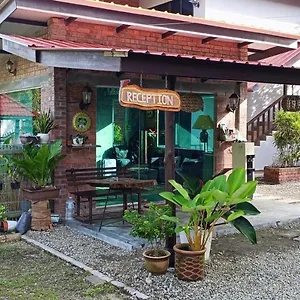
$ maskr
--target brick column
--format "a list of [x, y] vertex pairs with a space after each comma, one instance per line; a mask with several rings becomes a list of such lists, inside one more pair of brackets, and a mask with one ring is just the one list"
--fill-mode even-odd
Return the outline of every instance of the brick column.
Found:
[[[50, 109], [54, 118], [55, 122], [58, 126], [58, 128], [51, 131], [50, 136], [51, 141], [61, 138], [63, 139], [63, 154], [66, 154], [67, 118], [66, 108], [67, 108], [66, 71], [66, 69], [62, 69], [54, 68], [50, 74], [48, 82], [45, 82], [41, 88], [41, 109], [46, 110]], [[54, 178], [54, 185], [61, 189], [60, 193], [60, 197], [55, 201], [55, 213], [58, 213], [64, 216], [65, 208], [65, 203], [68, 194], [65, 173], [66, 166], [63, 160], [59, 165], [55, 171]]]

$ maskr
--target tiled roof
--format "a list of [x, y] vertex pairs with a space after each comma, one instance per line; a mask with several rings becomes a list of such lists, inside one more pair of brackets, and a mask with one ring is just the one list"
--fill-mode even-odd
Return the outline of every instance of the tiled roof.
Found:
[[296, 61], [300, 59], [300, 46], [298, 49], [285, 52], [285, 53], [280, 54], [266, 58], [260, 61], [262, 63], [277, 65], [288, 67], [292, 66]]
[[26, 106], [22, 104], [16, 100], [6, 94], [0, 94], [0, 116], [5, 116], [18, 117], [16, 116], [30, 117], [34, 116], [34, 114], [29, 107]]
[[[54, 40], [49, 40], [41, 38], [32, 37], [28, 37], [13, 35], [8, 35], [0, 34], [0, 38], [11, 41], [35, 50], [57, 51], [61, 50], [80, 51], [97, 51], [110, 52], [112, 57], [115, 54], [121, 53], [124, 57], [131, 53], [173, 57], [192, 59], [196, 59], [215, 62], [220, 62], [242, 64], [265, 66], [285, 67], [281, 60], [278, 59], [273, 61], [264, 60], [260, 61], [244, 61], [238, 60], [228, 59], [191, 55], [193, 54], [180, 55], [176, 53], [156, 51], [151, 51], [143, 49], [129, 48], [110, 47], [99, 44], [82, 43], [66, 41]], [[288, 52], [300, 51], [299, 49]]]

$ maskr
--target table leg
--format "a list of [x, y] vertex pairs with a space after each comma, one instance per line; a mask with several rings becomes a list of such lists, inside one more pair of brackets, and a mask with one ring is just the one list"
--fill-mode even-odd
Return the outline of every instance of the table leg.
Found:
[[124, 211], [127, 210], [128, 206], [128, 197], [127, 199], [128, 192], [125, 188], [123, 191], [123, 213], [124, 215]]
[[138, 212], [140, 215], [142, 211], [141, 204], [142, 200], [141, 193], [138, 193]]
[[76, 208], [77, 212], [76, 210], [77, 216], [80, 216], [80, 196], [77, 195], [76, 198], [76, 203], [77, 203]]
[[92, 197], [90, 197], [88, 198], [89, 206], [89, 222], [91, 225], [92, 221]]

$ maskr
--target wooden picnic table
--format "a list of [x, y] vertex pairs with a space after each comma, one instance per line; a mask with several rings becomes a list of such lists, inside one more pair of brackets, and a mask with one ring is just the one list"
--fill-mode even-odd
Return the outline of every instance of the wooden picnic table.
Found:
[[113, 190], [119, 189], [122, 190], [123, 196], [123, 212], [127, 209], [128, 205], [128, 199], [127, 195], [132, 193], [133, 192], [137, 192], [138, 196], [138, 212], [141, 213], [141, 194], [147, 190], [143, 189], [146, 187], [152, 187], [156, 185], [158, 185], [157, 184], [156, 180], [143, 180], [132, 178], [127, 178], [109, 177], [111, 178], [103, 179], [95, 179], [86, 181], [87, 184], [94, 187], [107, 187]]

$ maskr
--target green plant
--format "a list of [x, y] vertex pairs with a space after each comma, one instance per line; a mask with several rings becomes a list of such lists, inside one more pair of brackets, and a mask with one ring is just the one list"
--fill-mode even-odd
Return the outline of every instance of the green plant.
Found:
[[36, 133], [42, 133], [46, 134], [50, 132], [53, 129], [57, 128], [57, 126], [51, 116], [51, 114], [50, 110], [46, 112], [41, 112], [35, 119], [33, 125], [34, 125], [34, 129]]
[[124, 218], [127, 222], [133, 225], [130, 232], [131, 236], [142, 238], [148, 240], [150, 244], [151, 250], [153, 250], [153, 256], [160, 256], [161, 250], [163, 247], [163, 242], [174, 233], [174, 225], [171, 221], [163, 219], [162, 216], [166, 216], [171, 217], [171, 209], [169, 205], [165, 205], [161, 206], [151, 203], [150, 202], [148, 211], [142, 215], [135, 211], [125, 211]]
[[20, 159], [13, 158], [14, 163], [20, 168], [24, 175], [24, 177], [31, 181], [33, 189], [38, 189], [47, 186], [51, 181], [51, 177], [55, 168], [58, 164], [65, 156], [61, 154], [62, 148], [62, 140], [58, 140], [51, 144], [46, 144], [41, 146], [29, 145], [25, 146], [22, 158]]
[[6, 219], [6, 209], [4, 205], [0, 204], [0, 221], [5, 221]]
[[[181, 224], [176, 228], [176, 232], [184, 231], [186, 235], [191, 249], [195, 251], [199, 251], [204, 249], [210, 235], [220, 219], [224, 219], [226, 223], [231, 223], [235, 225], [246, 220], [247, 227], [240, 228], [244, 235], [254, 244], [256, 243], [256, 234], [254, 228], [246, 218], [240, 219], [243, 215], [250, 214], [256, 214], [260, 213], [251, 203], [251, 198], [255, 191], [257, 183], [256, 181], [245, 182], [245, 168], [240, 168], [233, 171], [227, 180], [225, 175], [221, 175], [209, 181], [200, 189], [196, 186], [195, 182], [191, 183], [185, 183], [185, 187], [173, 180], [168, 181], [175, 189], [176, 193], [168, 192], [159, 193], [162, 197], [174, 204], [181, 207], [182, 211], [188, 213], [190, 217], [188, 222], [184, 224], [176, 217], [163, 216], [163, 219], [175, 222]], [[190, 196], [192, 190], [194, 194], [192, 198]], [[190, 234], [193, 230], [194, 234]]]
[[279, 154], [279, 158], [278, 156], [280, 166], [283, 167], [295, 166], [300, 159], [300, 112], [292, 112], [278, 111], [275, 118], [275, 125], [276, 131], [274, 134], [274, 144], [278, 150]]
[[114, 127], [114, 143], [121, 143], [123, 140], [123, 136], [122, 129], [120, 125], [115, 124]]

